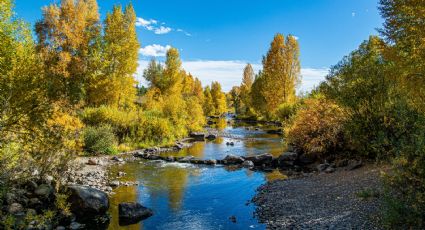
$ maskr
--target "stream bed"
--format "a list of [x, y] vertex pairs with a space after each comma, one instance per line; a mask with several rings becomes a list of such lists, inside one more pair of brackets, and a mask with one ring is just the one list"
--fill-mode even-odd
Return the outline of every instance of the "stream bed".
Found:
[[[119, 180], [137, 182], [139, 186], [118, 187], [110, 198], [111, 204], [110, 211], [112, 218], [108, 229], [161, 229], [165, 230], [172, 229], [192, 229], [196, 230], [219, 229], [265, 229], [265, 225], [258, 222], [254, 215], [255, 206], [249, 202], [255, 194], [257, 188], [268, 181], [287, 178], [278, 170], [269, 172], [253, 171], [248, 169], [219, 166], [194, 165], [185, 163], [140, 160], [135, 162], [131, 162], [121, 165], [114, 165], [110, 170], [111, 174], [122, 172], [127, 173]], [[192, 147], [177, 152], [163, 153], [172, 156], [192, 156], [202, 159], [221, 159], [230, 154], [245, 156], [268, 153], [278, 156], [283, 152], [283, 145], [281, 136], [274, 134], [269, 134], [265, 131], [276, 127], [239, 123], [228, 123], [226, 119], [219, 119], [215, 125], [217, 129], [225, 133], [225, 137], [220, 137], [213, 141], [195, 142]], [[118, 204], [122, 202], [136, 202], [153, 210], [153, 216], [135, 225], [120, 226], [118, 222]], [[233, 145], [228, 144], [233, 141]]]

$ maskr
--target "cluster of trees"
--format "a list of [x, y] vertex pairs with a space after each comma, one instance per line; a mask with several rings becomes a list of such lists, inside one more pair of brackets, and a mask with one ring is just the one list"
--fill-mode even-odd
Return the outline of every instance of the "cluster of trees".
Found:
[[387, 189], [384, 199], [385, 206], [383, 218], [383, 224], [390, 229], [423, 229], [425, 225], [425, 114], [424, 98], [425, 60], [425, 6], [422, 1], [388, 0], [380, 0], [380, 10], [385, 22], [383, 28], [379, 30], [382, 37], [372, 36], [336, 65], [332, 67], [327, 79], [309, 96], [299, 101], [299, 109], [285, 128], [286, 141], [304, 154], [323, 159], [334, 159], [343, 155], [351, 157], [362, 157], [389, 162], [393, 165], [392, 170], [384, 178]]
[[282, 111], [290, 107], [294, 106], [297, 101], [296, 92], [296, 88], [300, 82], [301, 78], [300, 72], [299, 49], [299, 44], [295, 37], [290, 35], [285, 38], [282, 34], [277, 34], [274, 38], [267, 54], [263, 59], [263, 69], [259, 73], [255, 75], [251, 64], [247, 64], [244, 70], [242, 82], [240, 86], [233, 87], [230, 93], [230, 99], [235, 110], [239, 117], [248, 117], [257, 119], [278, 120], [283, 120]]
[[117, 6], [101, 21], [96, 0], [64, 0], [43, 8], [43, 17], [35, 24], [35, 34], [38, 39], [33, 39], [32, 32], [27, 23], [17, 18], [13, 10], [13, 0], [1, 0], [0, 6], [0, 167], [5, 170], [0, 171], [0, 185], [17, 178], [25, 180], [30, 177], [42, 178], [47, 175], [60, 177], [66, 169], [70, 158], [81, 153], [112, 153], [146, 146], [172, 144], [177, 139], [183, 137], [192, 131], [201, 130], [205, 123], [205, 115], [222, 115], [226, 110], [226, 99], [219, 83], [215, 82], [204, 89], [199, 80], [183, 70], [177, 48], [168, 50], [164, 66], [153, 60], [143, 75], [149, 83], [149, 88], [138, 87], [134, 77], [137, 70], [139, 44], [136, 31], [136, 14], [131, 4], [124, 8]]

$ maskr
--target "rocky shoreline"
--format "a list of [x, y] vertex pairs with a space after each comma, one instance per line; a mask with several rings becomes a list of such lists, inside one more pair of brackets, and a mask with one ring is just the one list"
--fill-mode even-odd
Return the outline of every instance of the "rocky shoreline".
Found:
[[380, 229], [379, 224], [379, 217], [382, 189], [380, 178], [381, 167], [371, 164], [352, 170], [347, 170], [347, 168], [338, 168], [335, 172], [331, 174], [323, 172], [304, 177], [270, 182], [260, 187], [256, 195], [251, 201], [257, 205], [255, 214], [261, 222], [267, 224], [267, 229]]

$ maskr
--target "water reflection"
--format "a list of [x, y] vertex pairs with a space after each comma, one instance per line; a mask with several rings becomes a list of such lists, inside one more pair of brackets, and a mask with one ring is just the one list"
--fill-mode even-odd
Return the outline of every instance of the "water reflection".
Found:
[[[277, 170], [267, 173], [253, 171], [236, 167], [226, 167], [218, 166], [214, 167], [175, 163], [168, 163], [160, 161], [143, 161], [113, 167], [111, 171], [114, 176], [119, 170], [128, 174], [120, 180], [127, 181], [139, 181], [140, 185], [136, 187], [121, 187], [115, 190], [111, 200], [111, 210], [112, 218], [109, 229], [252, 229], [265, 229], [264, 225], [258, 223], [253, 217], [254, 207], [245, 203], [254, 196], [256, 188], [267, 181], [279, 179], [285, 179], [285, 175]], [[235, 124], [226, 128], [226, 122], [223, 118], [224, 122], [224, 131], [229, 133], [229, 137], [219, 138], [213, 141], [197, 142], [190, 148], [174, 153], [165, 153], [174, 156], [185, 156], [189, 155], [205, 159], [222, 159], [228, 154], [251, 155], [269, 152], [276, 156], [284, 150], [280, 136], [268, 134], [263, 131], [252, 128], [246, 129], [245, 125]], [[154, 215], [141, 223], [123, 227], [118, 224], [118, 212], [117, 207], [120, 202], [128, 202], [135, 201], [154, 210]], [[238, 222], [234, 223], [229, 221], [229, 216], [236, 216]], [[235, 142], [234, 146], [225, 145], [230, 141]], [[223, 122], [216, 122], [217, 127]]]

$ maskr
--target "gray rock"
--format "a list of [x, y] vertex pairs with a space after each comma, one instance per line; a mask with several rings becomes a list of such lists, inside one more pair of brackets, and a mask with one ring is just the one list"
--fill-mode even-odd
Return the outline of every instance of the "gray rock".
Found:
[[64, 230], [67, 229], [63, 226], [57, 226], [55, 230]]
[[74, 185], [68, 187], [70, 194], [68, 201], [71, 207], [71, 211], [78, 217], [82, 219], [88, 218], [92, 218], [95, 216], [105, 215], [109, 207], [109, 201], [108, 197], [106, 193], [97, 189], [91, 188], [92, 187]]
[[111, 158], [112, 161], [119, 162], [124, 162], [124, 159], [123, 159], [119, 157], [115, 156]]
[[248, 168], [253, 168], [255, 166], [253, 162], [249, 160], [245, 160], [242, 164], [243, 167]]
[[271, 163], [273, 159], [273, 155], [272, 155], [269, 153], [265, 153], [263, 154], [257, 155], [245, 157], [245, 160], [251, 161], [254, 165], [259, 166], [264, 164], [267, 165], [271, 164]]
[[84, 227], [85, 226], [77, 222], [73, 222], [69, 225], [69, 229], [74, 230], [83, 229]]
[[187, 156], [185, 157], [184, 157], [178, 160], [178, 162], [183, 163], [190, 163], [190, 161], [195, 157], [191, 156]]
[[323, 171], [326, 173], [332, 173], [336, 171], [337, 170], [333, 167], [331, 166], [325, 169], [327, 170]]
[[242, 157], [233, 155], [227, 155], [223, 160], [223, 164], [228, 165], [242, 164], [244, 161], [244, 159]]
[[121, 226], [129, 225], [137, 223], [153, 215], [153, 211], [150, 209], [145, 207], [138, 203], [132, 202], [128, 202], [130, 203], [120, 203], [118, 207], [119, 217], [119, 222]]
[[317, 165], [317, 167], [316, 167], [319, 172], [322, 172], [326, 170], [329, 166], [329, 164], [327, 163], [322, 164]]
[[11, 204], [16, 202], [17, 201], [17, 197], [15, 193], [6, 193], [5, 197], [4, 197], [7, 204]]
[[37, 188], [34, 192], [38, 197], [43, 198], [47, 198], [51, 195], [53, 194], [54, 190], [50, 185], [45, 184], [41, 184], [41, 185], [37, 187]]
[[22, 205], [18, 203], [11, 203], [13, 204], [9, 205], [8, 209], [8, 213], [14, 215], [12, 214], [17, 214], [23, 212], [24, 209]]

